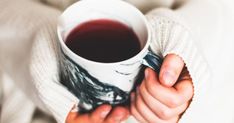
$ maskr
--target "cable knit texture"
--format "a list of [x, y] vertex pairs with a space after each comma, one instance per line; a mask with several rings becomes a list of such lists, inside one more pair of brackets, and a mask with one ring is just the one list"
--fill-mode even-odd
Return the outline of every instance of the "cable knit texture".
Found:
[[[42, 17], [46, 19], [46, 22], [38, 31], [34, 39], [34, 42], [32, 47], [32, 51], [30, 63], [30, 72], [32, 76], [33, 81], [36, 85], [38, 92], [39, 97], [42, 99], [45, 104], [55, 117], [58, 122], [64, 123], [67, 115], [70, 111], [74, 105], [78, 103], [76, 98], [69, 92], [59, 83], [58, 76], [58, 69], [57, 65], [58, 58], [56, 52], [57, 54], [57, 43], [56, 26], [57, 14], [53, 14], [51, 11], [51, 13], [45, 16]], [[45, 54], [43, 55], [40, 54]]]
[[[36, 85], [38, 92], [39, 96], [44, 102], [48, 108], [53, 114], [59, 123], [60, 122], [64, 123], [67, 115], [71, 110], [74, 105], [78, 104], [78, 102], [76, 98], [61, 85], [58, 79], [58, 63], [57, 65], [58, 58], [56, 53], [58, 52], [57, 49], [57, 39], [58, 41], [56, 34], [56, 26], [55, 21], [49, 21], [45, 26], [41, 27], [36, 36], [34, 40], [34, 43], [32, 47], [32, 51], [30, 63], [30, 71], [33, 81]], [[45, 54], [43, 55], [40, 54]]]
[[[193, 109], [189, 107], [191, 107], [197, 103], [199, 103], [199, 101], [206, 93], [202, 90], [203, 88], [201, 87], [209, 87], [210, 81], [211, 83], [210, 76], [210, 71], [206, 61], [203, 57], [199, 52], [196, 45], [193, 40], [192, 36], [190, 33], [189, 29], [186, 25], [182, 18], [178, 17], [174, 12], [168, 9], [155, 9], [147, 14], [147, 17], [151, 26], [153, 30], [153, 34], [152, 43], [151, 47], [154, 52], [163, 56], [164, 57], [168, 54], [175, 54], [179, 56], [183, 59], [190, 74], [193, 82], [194, 88], [194, 95], [191, 103], [181, 120], [181, 123], [186, 115], [190, 115], [186, 117], [189, 118]], [[188, 119], [187, 122], [189, 121]]]
[[[58, 51], [56, 30], [57, 18], [61, 13], [62, 10], [76, 0], [0, 0], [0, 68], [4, 73], [8, 74], [11, 79], [6, 81], [5, 78], [1, 81], [4, 89], [2, 101], [1, 118], [1, 123], [29, 123], [32, 117], [35, 105], [47, 113], [52, 115], [59, 123], [64, 123], [68, 114], [71, 110], [73, 106], [78, 104], [78, 100], [64, 87], [60, 83], [58, 77], [58, 62], [57, 49]], [[202, 107], [201, 102], [206, 102], [206, 99], [211, 81], [209, 67], [201, 52], [198, 48], [205, 48], [209, 50], [209, 45], [201, 45], [204, 47], [200, 47], [195, 44], [202, 42], [197, 42], [191, 33], [185, 22], [172, 11], [168, 9], [155, 9], [147, 14], [147, 18], [152, 28], [153, 37], [151, 47], [154, 52], [164, 57], [168, 54], [172, 53], [176, 54], [182, 58], [186, 64], [193, 81], [194, 89], [194, 95], [189, 107], [183, 115], [179, 122], [184, 123], [195, 123], [200, 116]], [[209, 59], [209, 65], [212, 63], [214, 67], [221, 66], [217, 71], [211, 71], [217, 73], [216, 80], [231, 80], [229, 75], [222, 78], [218, 78], [219, 72], [227, 70], [232, 71], [229, 66], [233, 65], [233, 63], [220, 65], [216, 65], [214, 59]], [[213, 8], [206, 3], [201, 2], [206, 1], [212, 2], [216, 0], [201, 0], [198, 2], [190, 3], [198, 6], [203, 5], [204, 12], [209, 6], [212, 13]], [[229, 45], [228, 51], [233, 51], [232, 43], [231, 38], [226, 40], [227, 46], [222, 45], [221, 49], [225, 49]], [[211, 53], [205, 53], [216, 57], [216, 53], [228, 54], [225, 50], [215, 51], [210, 49]], [[196, 12], [197, 7], [193, 8], [187, 3], [187, 7], [180, 11]], [[163, 3], [163, 0], [159, 1], [167, 7], [171, 6], [170, 0], [167, 0], [167, 3]], [[207, 23], [217, 18], [205, 18], [208, 16], [203, 16]], [[135, 0], [126, 0], [136, 5], [141, 5]], [[192, 22], [195, 19], [191, 19], [191, 24], [194, 23], [194, 27], [198, 26], [196, 22]], [[200, 20], [199, 15], [203, 13], [192, 14], [199, 17], [195, 18]], [[215, 110], [218, 115], [216, 116], [221, 116], [220, 112]], [[202, 30], [205, 26], [199, 23]], [[214, 34], [212, 31], [208, 28], [210, 34]], [[226, 37], [232, 37], [228, 32]], [[215, 99], [219, 105], [220, 99]], [[212, 110], [216, 108], [212, 107], [208, 108]], [[192, 17], [185, 13], [188, 18]], [[223, 120], [224, 115], [219, 119]], [[206, 121], [210, 121], [211, 117]], [[219, 106], [219, 109], [224, 108]], [[203, 20], [198, 22], [204, 22]]]
[[[45, 6], [34, 1], [23, 0], [11, 1], [4, 0], [0, 2], [2, 10], [0, 14], [0, 28], [1, 32], [5, 32], [0, 34], [1, 48], [1, 54], [0, 61], [3, 65], [3, 69], [14, 79], [17, 85], [24, 91], [27, 96], [31, 98], [35, 104], [45, 111], [53, 115], [58, 123], [64, 123], [67, 115], [74, 105], [78, 103], [76, 98], [68, 91], [63, 86], [59, 84], [58, 79], [56, 48], [57, 37], [56, 32], [57, 18], [60, 13], [59, 11], [47, 6]], [[7, 116], [3, 110], [3, 116]], [[31, 119], [31, 115], [27, 115], [28, 118]], [[7, 107], [5, 104], [3, 108]], [[8, 54], [4, 54], [4, 52]], [[2, 43], [7, 42], [9, 43]]]
[[[12, 19], [8, 19], [8, 23], [16, 26], [20, 26], [20, 30], [18, 27], [17, 29], [20, 34], [19, 36], [29, 36], [30, 38], [21, 42], [23, 46], [24, 45], [28, 45], [26, 51], [32, 47], [31, 52], [25, 53], [20, 54], [31, 56], [32, 57], [26, 58], [30, 61], [24, 62], [29, 64], [29, 73], [31, 77], [32, 84], [35, 88], [34, 92], [36, 96], [43, 104], [38, 105], [43, 105], [51, 112], [58, 122], [64, 123], [68, 112], [69, 112], [74, 105], [78, 103], [75, 97], [66, 90], [58, 81], [57, 56], [56, 54], [57, 50], [57, 46], [56, 41], [57, 39], [55, 31], [56, 29], [56, 22], [59, 12], [42, 5], [36, 4], [36, 3], [24, 0], [21, 0], [18, 4], [23, 1], [25, 5], [19, 6], [14, 2], [6, 2], [5, 5], [8, 3], [11, 9], [7, 8], [3, 13], [7, 14], [11, 10], [15, 16], [4, 16], [8, 17], [12, 17]], [[194, 102], [199, 95], [201, 82], [206, 82], [203, 77], [207, 77], [207, 66], [202, 58], [198, 53], [193, 43], [188, 30], [172, 12], [168, 10], [158, 10], [150, 12], [147, 16], [149, 21], [153, 29], [154, 34], [152, 46], [153, 51], [162, 55], [165, 56], [169, 53], [173, 53], [177, 54], [183, 58], [189, 70], [194, 82], [195, 90], [195, 94], [193, 100]], [[23, 21], [29, 21], [26, 23]], [[191, 105], [194, 103], [192, 101]]]

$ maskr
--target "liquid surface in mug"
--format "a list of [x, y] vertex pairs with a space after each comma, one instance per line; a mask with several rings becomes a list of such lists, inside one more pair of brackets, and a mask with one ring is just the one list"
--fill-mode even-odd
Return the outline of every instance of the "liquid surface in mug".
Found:
[[65, 42], [69, 49], [70, 49], [75, 53], [80, 56], [86, 59], [98, 62], [109, 63], [117, 62], [129, 59], [137, 54], [141, 51], [140, 42], [137, 36], [132, 29], [127, 26], [126, 25], [116, 21], [104, 19], [101, 19], [97, 20], [93, 20], [89, 21], [77, 26], [78, 27], [74, 28], [68, 36]]

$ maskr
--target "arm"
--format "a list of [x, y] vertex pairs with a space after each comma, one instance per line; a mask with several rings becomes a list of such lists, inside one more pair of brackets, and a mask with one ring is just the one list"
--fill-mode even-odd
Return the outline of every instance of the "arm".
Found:
[[58, 0], [60, 1], [54, 0], [38, 0], [42, 2], [42, 3], [46, 3], [44, 4], [52, 6], [61, 10], [63, 10], [73, 3], [78, 1], [80, 0]]
[[[182, 58], [191, 76], [193, 84], [194, 90], [194, 94], [191, 102], [184, 114], [181, 118], [179, 122], [186, 122], [197, 121], [192, 119], [199, 118], [197, 112], [202, 109], [197, 107], [202, 105], [202, 101], [208, 94], [211, 81], [210, 78], [210, 71], [206, 59], [203, 55], [202, 51], [198, 49], [202, 49], [201, 45], [199, 45], [199, 41], [197, 41], [197, 38], [193, 38], [195, 31], [190, 31], [189, 24], [187, 25], [183, 19], [179, 17], [179, 14], [174, 11], [167, 9], [156, 9], [147, 14], [147, 16], [150, 24], [153, 30], [153, 41], [151, 47], [154, 52], [166, 58], [167, 60], [167, 56], [171, 54], [175, 54]], [[156, 93], [160, 93], [158, 88], [153, 91], [149, 89], [149, 94], [154, 97], [154, 102], [159, 99], [159, 102], [163, 102], [161, 97]], [[148, 88], [152, 87], [154, 84], [156, 88], [157, 82], [166, 85], [160, 78], [163, 67], [160, 72], [159, 79], [160, 81], [157, 80], [157, 78], [153, 79], [155, 84], [152, 83]], [[160, 118], [160, 117], [160, 115], [157, 115], [159, 108], [153, 109], [151, 106], [151, 110]], [[182, 104], [188, 101], [186, 98], [185, 102], [174, 105], [173, 107], [178, 107]], [[172, 89], [177, 87], [175, 86], [183, 81], [179, 80]], [[153, 102], [151, 97], [151, 101], [144, 101], [148, 104], [149, 108], [150, 106], [149, 102]], [[180, 101], [184, 98], [177, 99], [174, 95], [174, 100]], [[167, 119], [170, 115], [166, 115], [167, 117], [161, 117], [163, 120]], [[186, 97], [182, 92], [180, 97]], [[166, 105], [171, 101], [167, 101], [163, 103]], [[136, 103], [142, 100], [137, 98]], [[174, 110], [169, 110], [169, 114], [170, 114]], [[187, 86], [185, 89], [192, 90], [187, 88], [192, 86]], [[142, 94], [142, 98], [147, 97]], [[175, 64], [173, 65], [177, 66], [180, 64]], [[142, 92], [140, 88], [140, 96]], [[175, 90], [180, 91], [180, 88]], [[142, 83], [147, 83], [147, 79], [146, 81]], [[138, 107], [138, 110], [142, 108]], [[164, 98], [165, 100], [165, 95]], [[161, 116], [166, 116], [162, 115]], [[148, 117], [151, 118], [153, 117]], [[143, 118], [138, 118], [141, 119]]]
[[0, 50], [5, 52], [1, 52], [0, 61], [2, 63], [4, 71], [12, 77], [16, 85], [41, 109], [48, 113], [53, 115], [56, 120], [60, 123], [83, 122], [91, 123], [95, 122], [99, 123], [106, 122], [113, 122], [118, 123], [127, 118], [128, 114], [128, 110], [124, 107], [118, 107], [112, 108], [109, 106], [99, 106], [96, 110], [89, 114], [79, 114], [75, 111], [71, 112], [72, 109], [77, 106], [79, 100], [74, 96], [63, 86], [59, 83], [58, 62], [58, 52], [56, 28], [57, 24], [57, 18], [60, 14], [59, 10], [44, 5], [37, 2], [26, 0], [10, 1], [12, 0], [2, 0], [0, 3], [2, 10], [0, 14], [0, 32], [2, 32], [0, 36]]
[[193, 35], [196, 39], [196, 42], [198, 42], [198, 44], [202, 45], [202, 39], [218, 34], [219, 30], [220, 30], [220, 26], [222, 26], [223, 13], [225, 9], [225, 5], [224, 7], [221, 1], [220, 3], [219, 0], [189, 0], [183, 4], [178, 8], [175, 11], [175, 13], [179, 16], [183, 17], [187, 24], [190, 28]]
[[154, 8], [161, 7], [163, 7], [170, 8], [173, 4], [175, 0], [124, 0], [130, 3], [136, 7], [140, 10], [141, 10], [141, 12], [145, 13]]
[[[214, 39], [221, 36], [224, 29], [224, 25], [228, 25], [229, 21], [233, 19], [231, 15], [232, 9], [228, 9], [228, 7], [223, 5], [221, 1], [212, 1], [206, 0], [202, 1], [198, 0], [191, 0], [178, 8], [177, 10], [169, 12], [171, 10], [153, 10], [150, 14], [156, 16], [150, 19], [152, 23], [156, 33], [155, 34], [156, 39], [153, 47], [157, 47], [153, 51], [157, 52], [163, 56], [166, 56], [166, 52], [171, 53], [175, 53], [182, 57], [188, 69], [193, 81], [194, 90], [194, 94], [193, 98], [189, 107], [183, 115], [180, 120], [180, 122], [189, 122], [202, 121], [202, 118], [205, 117], [203, 112], [208, 112], [206, 111], [202, 111], [202, 107], [206, 107], [207, 103], [206, 101], [209, 100], [209, 94], [211, 91], [211, 85], [213, 81], [210, 76], [212, 74], [209, 66], [211, 66], [217, 52], [217, 47], [212, 47], [227, 44], [234, 44], [226, 41], [228, 40], [221, 40], [224, 38]], [[174, 23], [165, 23], [165, 21], [172, 22]], [[177, 16], [183, 17], [183, 20], [180, 18]], [[160, 19], [164, 18], [164, 22]], [[226, 43], [221, 43], [220, 41], [224, 42]], [[225, 32], [228, 33], [227, 29]]]
[[[65, 122], [66, 117], [72, 108], [77, 102], [78, 100], [63, 87], [59, 82], [56, 75], [58, 75], [57, 70], [57, 66], [56, 59], [57, 61], [56, 48], [56, 32], [55, 34], [57, 17], [60, 15], [60, 11], [30, 0], [20, 0], [16, 1], [10, 0], [2, 0], [0, 4], [2, 9], [0, 15], [0, 31], [2, 32], [0, 36], [1, 46], [0, 50], [5, 52], [1, 54], [1, 60], [3, 63], [3, 69], [13, 78], [16, 83], [33, 102], [42, 109], [47, 112], [53, 114], [58, 122]], [[39, 53], [47, 54], [40, 58]], [[45, 52], [40, 52], [42, 50]]]

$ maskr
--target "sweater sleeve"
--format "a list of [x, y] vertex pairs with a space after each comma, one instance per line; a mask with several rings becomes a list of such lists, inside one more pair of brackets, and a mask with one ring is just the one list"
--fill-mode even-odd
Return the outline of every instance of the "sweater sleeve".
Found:
[[47, 21], [47, 24], [46, 24], [40, 28], [34, 38], [34, 41], [32, 45], [31, 54], [29, 60], [29, 74], [30, 72], [32, 82], [33, 82], [39, 97], [43, 102], [48, 109], [59, 123], [65, 123], [66, 118], [68, 114], [72, 109], [74, 107], [78, 105], [78, 99], [71, 93], [60, 83], [58, 69], [58, 51], [57, 41], [56, 28], [56, 22], [55, 20], [53, 21]]
[[175, 0], [124, 0], [127, 2], [133, 5], [137, 8], [142, 12], [145, 13], [153, 9], [153, 8], [162, 7], [168, 8], [172, 7], [173, 3], [174, 5]]
[[[193, 40], [197, 47], [199, 53], [203, 55], [209, 66], [211, 70], [208, 72], [211, 76], [209, 80], [204, 81], [200, 81], [200, 87], [196, 89], [196, 81], [194, 81], [195, 89], [195, 94], [199, 92], [201, 96], [197, 96], [197, 101], [194, 100], [191, 104], [189, 109], [186, 112], [180, 121], [180, 122], [185, 123], [193, 123], [202, 122], [209, 117], [209, 119], [215, 119], [212, 121], [218, 122], [219, 118], [215, 118], [215, 116], [222, 117], [222, 115], [212, 115], [215, 111], [211, 109], [217, 108], [218, 109], [215, 103], [220, 101], [212, 101], [213, 96], [220, 100], [224, 100], [217, 95], [222, 92], [215, 89], [215, 86], [225, 85], [227, 86], [226, 81], [232, 81], [227, 79], [226, 80], [227, 76], [222, 76], [223, 73], [225, 75], [231, 72], [225, 71], [231, 67], [230, 64], [222, 61], [231, 61], [232, 56], [230, 52], [232, 48], [233, 44], [232, 34], [233, 30], [234, 10], [233, 6], [234, 2], [233, 0], [187, 0], [184, 4], [179, 7], [175, 12], [177, 15], [182, 16], [186, 20], [187, 24], [190, 28], [191, 33], [193, 36]], [[207, 74], [197, 72], [203, 76], [206, 76]], [[221, 56], [220, 60], [217, 60], [217, 56]], [[222, 48], [222, 51], [218, 50]], [[201, 69], [201, 67], [198, 68]]]
[[56, 9], [46, 6], [35, 1], [25, 0], [0, 0], [0, 6], [1, 10], [0, 15], [0, 51], [1, 53], [0, 58], [0, 62], [3, 70], [13, 78], [16, 83], [15, 83], [35, 104], [43, 110], [53, 115], [58, 123], [64, 123], [66, 119], [68, 113], [71, 111], [72, 107], [78, 103], [78, 100], [67, 90], [60, 83], [58, 77], [57, 54], [57, 37], [56, 32], [57, 18], [61, 13]]
[[78, 0], [38, 0], [42, 2], [42, 3], [46, 3], [44, 4], [49, 5], [59, 9], [63, 10], [73, 3], [77, 1], [80, 1]]
[[153, 39], [151, 47], [154, 52], [164, 57], [168, 54], [175, 54], [179, 56], [183, 59], [190, 74], [191, 75], [194, 88], [194, 95], [190, 104], [190, 105], [181, 118], [179, 122], [186, 122], [184, 123], [190, 122], [189, 118], [193, 116], [193, 113], [197, 110], [196, 108], [199, 104], [206, 94], [210, 84], [211, 83], [210, 76], [211, 73], [208, 65], [206, 60], [201, 51], [198, 50], [198, 46], [195, 42], [190, 30], [185, 22], [182, 18], [177, 15], [174, 11], [167, 9], [156, 9], [146, 14], [153, 31], [153, 35], [152, 39]]

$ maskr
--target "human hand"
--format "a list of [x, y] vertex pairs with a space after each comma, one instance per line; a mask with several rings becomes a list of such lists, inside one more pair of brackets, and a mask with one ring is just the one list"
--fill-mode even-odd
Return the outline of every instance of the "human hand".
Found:
[[192, 81], [188, 72], [184, 67], [184, 63], [182, 59], [176, 55], [171, 55], [166, 56], [163, 62], [159, 75], [152, 70], [148, 68], [145, 71], [145, 78], [137, 89], [136, 93], [131, 94], [132, 101], [131, 102], [131, 113], [136, 119], [142, 123], [175, 123], [179, 121], [180, 116], [187, 108], [193, 95], [193, 88]]
[[93, 111], [93, 112], [85, 114], [79, 114], [76, 112], [71, 112], [69, 113], [67, 118], [66, 123], [119, 123], [127, 119], [129, 115], [129, 112], [127, 108], [118, 106], [118, 107], [113, 108], [109, 105], [102, 105]]

